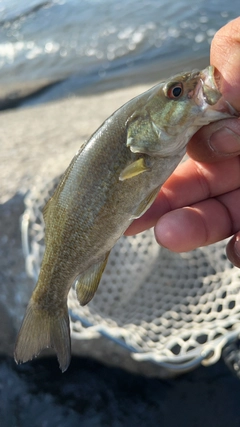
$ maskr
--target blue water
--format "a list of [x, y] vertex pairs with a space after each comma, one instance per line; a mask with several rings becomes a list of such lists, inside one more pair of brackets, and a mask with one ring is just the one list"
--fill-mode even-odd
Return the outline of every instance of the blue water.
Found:
[[209, 55], [209, 46], [216, 31], [227, 22], [240, 14], [239, 0], [228, 2], [224, 0], [124, 0], [119, 1], [107, 0], [0, 0], [0, 91], [18, 87], [24, 84], [37, 84], [42, 81], [69, 80], [69, 86], [73, 82], [72, 78], [74, 75], [74, 87], [90, 86], [93, 81], [109, 78], [118, 69], [118, 78], [131, 72], [138, 72], [139, 67], [144, 64], [149, 66], [149, 75], [153, 63], [159, 61], [159, 67], [171, 60], [180, 61], [191, 58], [199, 58]]

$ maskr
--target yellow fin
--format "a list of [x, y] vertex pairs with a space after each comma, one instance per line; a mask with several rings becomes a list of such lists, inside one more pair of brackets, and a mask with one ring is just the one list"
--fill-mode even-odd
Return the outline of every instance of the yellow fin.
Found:
[[68, 310], [67, 303], [62, 311], [61, 310], [59, 317], [57, 313], [52, 313], [49, 315], [47, 311], [40, 309], [30, 300], [22, 325], [17, 338], [14, 356], [16, 363], [23, 363], [31, 360], [39, 354], [43, 349], [51, 347], [56, 351], [60, 367], [63, 373], [67, 369], [70, 362], [71, 352], [71, 347]]
[[129, 179], [138, 175], [149, 170], [146, 166], [143, 158], [141, 158], [126, 166], [126, 167], [121, 173], [119, 177], [119, 180], [122, 181]]
[[149, 208], [152, 204], [156, 198], [159, 191], [161, 187], [158, 187], [155, 189], [141, 202], [133, 216], [130, 218], [133, 220], [141, 217]]
[[101, 277], [106, 266], [108, 257], [110, 252], [108, 252], [104, 258], [104, 259], [97, 263], [93, 265], [87, 270], [82, 274], [80, 275], [75, 284], [76, 293], [79, 303], [83, 306], [87, 304], [93, 297], [98, 287]]

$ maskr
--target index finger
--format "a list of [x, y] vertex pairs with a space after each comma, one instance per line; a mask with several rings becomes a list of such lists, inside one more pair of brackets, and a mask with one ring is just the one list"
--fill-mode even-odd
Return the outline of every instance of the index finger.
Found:
[[148, 211], [140, 218], [134, 221], [128, 229], [125, 234], [130, 235], [135, 234], [154, 226], [160, 217], [166, 213], [185, 206], [189, 206], [195, 203], [226, 193], [235, 189], [239, 188], [240, 176], [240, 165], [239, 156], [234, 158], [225, 160], [216, 164], [199, 163], [189, 159], [185, 162], [179, 165], [163, 186], [155, 201]]

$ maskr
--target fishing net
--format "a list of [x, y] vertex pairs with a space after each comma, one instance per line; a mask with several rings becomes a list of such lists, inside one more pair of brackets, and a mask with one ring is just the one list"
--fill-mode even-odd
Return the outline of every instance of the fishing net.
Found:
[[[73, 342], [84, 342], [85, 347], [100, 336], [104, 336], [105, 341], [115, 342], [114, 353], [117, 347], [123, 347], [134, 363], [140, 365], [145, 361], [161, 368], [157, 375], [163, 377], [171, 376], [185, 372], [201, 364], [207, 365], [215, 363], [220, 357], [224, 348], [224, 355], [229, 366], [238, 371], [240, 364], [240, 358], [237, 346], [237, 341], [240, 331], [240, 271], [231, 264], [225, 254], [225, 241], [186, 253], [178, 254], [172, 253], [156, 243], [152, 229], [132, 237], [122, 237], [112, 250], [98, 290], [93, 300], [85, 308], [79, 305], [73, 287], [70, 292], [68, 303], [71, 322], [71, 333]], [[36, 280], [38, 275], [44, 250], [44, 224], [41, 210], [49, 196], [53, 191], [59, 179], [58, 177], [54, 182], [41, 184], [31, 190], [25, 199], [26, 209], [22, 219], [22, 233], [23, 247], [26, 259], [26, 267], [28, 274]], [[99, 358], [103, 361], [110, 360], [112, 348], [105, 345]], [[117, 363], [122, 367], [121, 356]]]

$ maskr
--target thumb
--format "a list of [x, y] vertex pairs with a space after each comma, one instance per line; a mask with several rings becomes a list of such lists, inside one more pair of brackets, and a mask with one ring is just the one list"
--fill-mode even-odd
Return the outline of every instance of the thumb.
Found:
[[240, 16], [223, 27], [216, 33], [211, 45], [210, 60], [211, 65], [215, 66], [216, 70], [216, 76], [219, 81], [219, 87], [220, 91], [226, 100], [238, 111], [240, 111], [240, 38]]
[[[215, 68], [215, 79], [218, 85], [220, 91], [225, 99], [240, 113], [240, 16], [221, 28], [216, 34], [212, 41], [211, 47], [210, 62]], [[240, 154], [240, 119], [235, 118], [222, 120], [203, 127], [195, 134], [189, 143], [187, 151], [190, 157], [197, 161], [204, 162], [216, 162], [220, 160], [236, 156]]]

